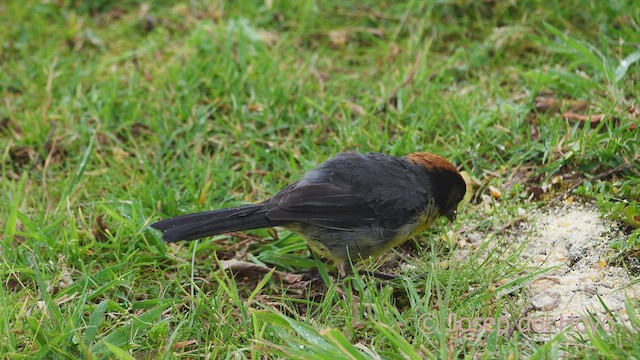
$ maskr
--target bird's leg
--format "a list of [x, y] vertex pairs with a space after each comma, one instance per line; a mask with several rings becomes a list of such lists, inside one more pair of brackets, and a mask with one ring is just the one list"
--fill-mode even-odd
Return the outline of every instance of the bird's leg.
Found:
[[338, 272], [339, 278], [339, 279], [343, 279], [347, 277], [348, 275], [352, 273], [350, 263], [346, 261], [343, 262], [338, 264], [336, 264]]

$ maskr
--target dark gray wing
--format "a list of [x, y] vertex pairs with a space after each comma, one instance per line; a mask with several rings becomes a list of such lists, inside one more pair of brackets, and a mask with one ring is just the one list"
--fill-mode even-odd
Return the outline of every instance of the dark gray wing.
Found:
[[404, 224], [420, 213], [431, 200], [427, 197], [429, 184], [427, 174], [404, 158], [398, 158], [375, 153], [363, 154], [343, 153], [328, 161], [308, 173], [299, 181], [284, 189], [268, 201], [267, 218], [276, 221], [293, 221], [317, 224], [323, 226], [349, 229], [365, 225], [378, 225], [394, 229]]

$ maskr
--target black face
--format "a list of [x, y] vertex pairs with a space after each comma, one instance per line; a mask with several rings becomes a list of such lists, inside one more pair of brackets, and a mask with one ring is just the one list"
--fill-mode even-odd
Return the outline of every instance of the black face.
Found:
[[452, 223], [457, 217], [457, 207], [460, 201], [464, 198], [466, 191], [466, 187], [463, 181], [462, 187], [460, 184], [456, 184], [452, 187], [450, 192], [444, 209], [443, 216], [447, 217]]
[[462, 177], [457, 173], [450, 172], [452, 173], [440, 173], [440, 176], [431, 178], [435, 181], [436, 189], [436, 202], [439, 207], [441, 216], [444, 216], [452, 222], [457, 218], [457, 209], [458, 205], [465, 195], [466, 191], [466, 184]]

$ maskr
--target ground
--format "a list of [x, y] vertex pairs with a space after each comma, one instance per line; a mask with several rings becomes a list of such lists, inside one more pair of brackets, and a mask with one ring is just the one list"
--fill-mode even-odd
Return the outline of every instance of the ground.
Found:
[[[611, 239], [620, 235], [619, 224], [603, 218], [595, 205], [591, 203], [571, 203], [522, 213], [506, 238], [512, 249], [520, 248], [521, 259], [532, 272], [541, 268], [552, 269], [537, 276], [522, 289], [527, 295], [524, 300], [525, 313], [531, 318], [550, 318], [554, 325], [544, 329], [550, 333], [563, 327], [558, 321], [562, 319], [588, 319], [592, 316], [596, 319], [609, 319], [612, 314], [628, 321], [626, 304], [629, 299], [640, 299], [640, 284], [621, 264], [609, 264]], [[461, 261], [479, 248], [479, 243], [487, 241], [494, 246], [503, 246], [503, 242], [496, 239], [484, 239], [482, 234], [470, 232], [465, 235], [458, 252], [457, 256]], [[584, 332], [584, 325], [578, 329], [566, 320], [565, 325], [568, 331]]]

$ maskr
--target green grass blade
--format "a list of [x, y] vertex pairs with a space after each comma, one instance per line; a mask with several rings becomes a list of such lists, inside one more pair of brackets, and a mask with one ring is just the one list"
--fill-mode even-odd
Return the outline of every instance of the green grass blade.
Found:
[[346, 358], [354, 360], [366, 360], [371, 358], [366, 356], [359, 350], [346, 338], [342, 332], [337, 329], [332, 328], [321, 331], [320, 334], [331, 343], [338, 348], [345, 357]]
[[105, 341], [104, 344], [106, 347], [117, 359], [122, 360], [135, 360], [135, 358], [131, 356], [128, 352], [110, 343]]
[[84, 344], [89, 347], [94, 341], [101, 323], [103, 322], [103, 317], [109, 300], [105, 299], [98, 304], [92, 313], [87, 325], [87, 329], [85, 333], [84, 340]]
[[108, 343], [119, 348], [125, 347], [138, 338], [144, 335], [146, 331], [157, 322], [163, 312], [170, 304], [165, 303], [152, 310], [146, 312], [122, 325], [107, 335], [90, 348], [93, 354], [100, 355], [108, 355], [111, 351], [106, 344]]
[[621, 61], [619, 65], [615, 70], [615, 82], [621, 81], [625, 76], [630, 66], [637, 62], [640, 58], [640, 50], [635, 52], [634, 52], [629, 55]]
[[390, 342], [398, 352], [402, 354], [405, 358], [413, 360], [419, 360], [423, 357], [415, 350], [414, 346], [409, 343], [406, 339], [387, 324], [377, 322], [373, 324]]

